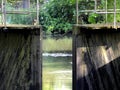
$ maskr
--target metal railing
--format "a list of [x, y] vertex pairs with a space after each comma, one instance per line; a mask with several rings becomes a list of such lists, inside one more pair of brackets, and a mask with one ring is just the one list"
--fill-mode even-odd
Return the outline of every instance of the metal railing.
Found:
[[[0, 7], [0, 25], [4, 25], [5, 28], [7, 26], [5, 25], [12, 24], [14, 23], [11, 23], [15, 17], [16, 15], [18, 18], [18, 20], [23, 19], [25, 21], [26, 18], [26, 22], [28, 25], [27, 20], [28, 17], [28, 20], [31, 20], [29, 24], [32, 25], [34, 24], [32, 23], [37, 23], [33, 25], [39, 25], [39, 0], [34, 1], [34, 6], [32, 2], [29, 6], [29, 7], [24, 8], [23, 6], [22, 6], [24, 2], [22, 2], [26, 0], [15, 0], [14, 4], [9, 2], [7, 1], [9, 0], [2, 0], [0, 4], [1, 4]], [[24, 17], [22, 18], [18, 17], [20, 16]], [[13, 24], [17, 24], [19, 23], [15, 23]], [[22, 23], [20, 24], [24, 24], [26, 23]]]
[[[105, 4], [103, 9], [101, 9], [97, 8], [98, 2], [97, 1], [99, 0], [88, 0], [90, 1], [86, 0], [86, 2], [93, 1], [94, 3], [94, 8], [89, 10], [83, 10], [79, 9], [79, 0], [76, 0], [76, 24], [79, 24], [79, 13], [91, 13], [100, 14], [104, 14], [105, 16], [105, 21], [107, 24], [108, 18], [108, 14], [113, 14], [113, 18], [115, 18], [113, 20], [114, 28], [116, 28], [116, 24], [117, 22], [116, 18], [116, 14], [119, 14], [120, 12], [120, 8], [119, 10], [116, 6], [116, 0], [114, 0], [113, 7], [114, 8], [109, 9], [108, 6], [108, 0], [105, 0]], [[101, 1], [102, 0], [100, 0], [100, 1]], [[82, 24], [82, 23], [81, 22], [81, 24]]]

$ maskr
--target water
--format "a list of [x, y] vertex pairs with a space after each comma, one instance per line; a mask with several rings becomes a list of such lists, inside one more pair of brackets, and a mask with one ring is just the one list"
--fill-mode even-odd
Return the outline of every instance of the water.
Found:
[[65, 54], [61, 53], [43, 53], [43, 56], [47, 56], [58, 57], [65, 57], [72, 56], [72, 54], [63, 53]]
[[71, 64], [72, 60], [72, 56], [71, 58], [72, 55], [70, 54], [54, 53], [50, 54], [52, 53], [44, 53], [43, 56], [43, 90], [72, 90], [72, 62]]

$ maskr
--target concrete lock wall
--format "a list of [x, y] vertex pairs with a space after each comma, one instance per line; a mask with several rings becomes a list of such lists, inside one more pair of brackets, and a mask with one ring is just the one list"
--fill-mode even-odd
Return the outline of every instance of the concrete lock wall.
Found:
[[41, 59], [40, 52], [41, 54], [40, 47], [40, 29], [32, 30], [12, 30], [6, 29], [8, 30], [2, 30], [1, 28], [0, 35], [0, 90], [41, 90]]
[[74, 28], [73, 39], [73, 90], [119, 90], [120, 88], [120, 29], [114, 30], [111, 29], [107, 30], [108, 29], [95, 30], [84, 28], [80, 28], [76, 27]]

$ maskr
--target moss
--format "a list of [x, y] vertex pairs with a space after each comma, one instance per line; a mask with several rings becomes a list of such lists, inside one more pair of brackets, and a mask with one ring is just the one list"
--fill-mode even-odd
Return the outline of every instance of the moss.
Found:
[[[31, 42], [31, 35], [27, 35], [27, 40], [25, 37], [24, 39], [24, 34], [22, 35], [23, 34], [7, 33], [7, 35], [4, 34], [6, 33], [0, 33], [0, 66], [1, 64], [0, 69], [0, 78], [1, 76], [0, 82], [0, 86], [1, 90], [20, 90], [18, 89], [23, 90], [25, 86], [26, 89], [24, 90], [28, 90], [30, 85], [30, 79], [28, 82], [28, 78], [30, 76], [26, 73], [29, 68], [30, 60], [30, 54], [31, 46], [30, 48]], [[27, 75], [29, 76], [26, 76]]]

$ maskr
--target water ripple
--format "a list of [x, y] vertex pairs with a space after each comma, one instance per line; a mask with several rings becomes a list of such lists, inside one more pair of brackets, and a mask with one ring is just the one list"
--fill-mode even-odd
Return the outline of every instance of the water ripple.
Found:
[[72, 54], [62, 53], [44, 53], [41, 55], [45, 56], [58, 57], [68, 57], [66, 56], [72, 57]]

